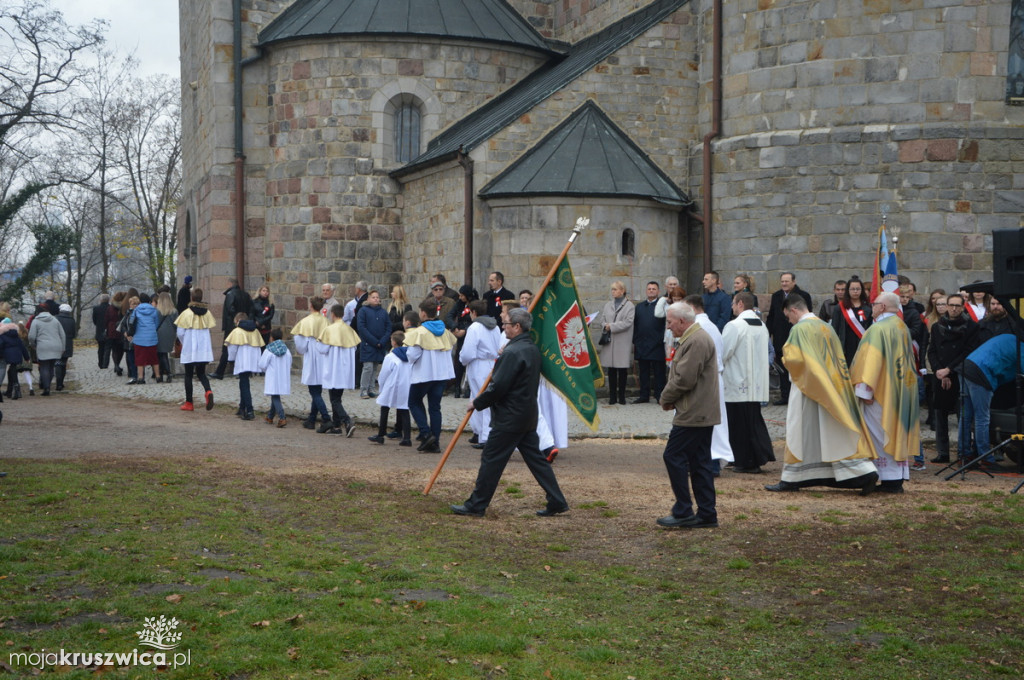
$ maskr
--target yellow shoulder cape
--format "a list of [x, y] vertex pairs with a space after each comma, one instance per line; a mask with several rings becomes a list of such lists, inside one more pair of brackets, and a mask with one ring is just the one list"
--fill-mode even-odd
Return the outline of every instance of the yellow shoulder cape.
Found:
[[[850, 378], [841, 343], [830, 325], [816, 318], [798, 322], [792, 328], [788, 339], [783, 348], [783, 362], [793, 385], [797, 387], [803, 395], [817, 403], [845, 428], [859, 434], [856, 453], [848, 459], [874, 459], [874, 455], [868, 434]], [[786, 447], [786, 463], [799, 462]]]
[[180, 328], [187, 329], [208, 329], [213, 328], [217, 325], [212, 314], [208, 312], [202, 315], [195, 314], [190, 306], [175, 319], [174, 324]]
[[406, 335], [404, 345], [408, 347], [418, 346], [424, 350], [439, 350], [450, 351], [456, 343], [454, 335], [446, 329], [444, 333], [440, 336], [436, 336], [428, 330], [422, 326], [406, 330]]
[[854, 385], [861, 383], [868, 385], [874, 391], [874, 398], [882, 408], [882, 425], [888, 439], [884, 446], [885, 452], [898, 461], [907, 460], [918, 453], [920, 436], [919, 407], [914, 355], [909, 332], [904, 322], [896, 315], [875, 323], [867, 329], [859, 345], [851, 370], [851, 380]]
[[246, 331], [240, 328], [234, 328], [224, 340], [224, 344], [235, 345], [243, 345], [262, 348], [264, 344], [263, 338], [258, 330]]
[[325, 317], [319, 312], [311, 312], [308, 316], [302, 319], [295, 325], [291, 331], [292, 336], [299, 335], [316, 339], [320, 336], [323, 331], [329, 324]]
[[330, 346], [346, 348], [355, 347], [360, 343], [360, 339], [356, 332], [344, 321], [339, 320], [325, 327], [317, 339], [322, 343]]

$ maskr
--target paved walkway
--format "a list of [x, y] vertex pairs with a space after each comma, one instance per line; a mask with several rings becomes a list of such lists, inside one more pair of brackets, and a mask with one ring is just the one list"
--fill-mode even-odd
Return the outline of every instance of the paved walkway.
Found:
[[[85, 349], [72, 360], [67, 379], [67, 391], [104, 395], [130, 399], [141, 399], [177, 405], [184, 401], [184, 384], [182, 376], [175, 376], [173, 382], [157, 384], [148, 379], [146, 385], [127, 385], [127, 376], [117, 377], [111, 368], [104, 371], [97, 369], [93, 353]], [[657, 404], [604, 406], [599, 407], [600, 422], [598, 432], [594, 433], [572, 412], [569, 417], [569, 434], [571, 438], [597, 437], [610, 438], [666, 438], [671, 426], [671, 414], [663, 411]], [[343, 401], [346, 411], [360, 424], [369, 426], [378, 422], [380, 408], [373, 399], [360, 399], [357, 391], [345, 391]], [[282, 398], [288, 417], [304, 418], [308, 413], [310, 403], [307, 388], [301, 384], [298, 372], [292, 371], [292, 394]], [[237, 379], [227, 377], [222, 381], [211, 380], [216, 404], [236, 407], [239, 399]], [[444, 429], [452, 431], [459, 425], [468, 405], [468, 400], [446, 397], [442, 401]], [[782, 439], [785, 433], [785, 407], [768, 405], [762, 409], [772, 440]], [[269, 407], [269, 398], [263, 395], [263, 377], [252, 378], [251, 389], [256, 410], [265, 412]], [[194, 381], [196, 404], [201, 403], [202, 390], [199, 381]]]

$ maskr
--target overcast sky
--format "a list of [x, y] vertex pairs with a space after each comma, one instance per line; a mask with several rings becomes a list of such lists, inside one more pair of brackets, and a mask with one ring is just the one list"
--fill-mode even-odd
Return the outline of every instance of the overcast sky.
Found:
[[114, 49], [117, 54], [125, 56], [134, 51], [141, 63], [141, 76], [162, 73], [179, 78], [178, 0], [51, 0], [51, 5], [62, 12], [69, 25], [79, 25], [97, 18], [109, 21], [106, 34], [108, 47]]

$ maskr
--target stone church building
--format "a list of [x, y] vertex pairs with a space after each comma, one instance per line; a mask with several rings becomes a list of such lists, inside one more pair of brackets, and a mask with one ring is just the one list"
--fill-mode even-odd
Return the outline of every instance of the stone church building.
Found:
[[267, 281], [286, 327], [300, 317], [322, 281], [336, 283], [342, 300], [360, 278], [385, 288], [401, 282], [415, 301], [426, 294], [429, 276], [441, 271], [454, 286], [468, 282], [483, 293], [488, 272], [500, 269], [512, 291], [537, 288], [579, 215], [591, 218], [590, 227], [572, 248], [572, 261], [585, 303], [592, 310], [607, 298], [610, 281], [621, 278], [636, 298], [647, 281], [676, 273], [688, 290], [697, 290], [704, 269], [753, 274], [759, 294], [776, 290], [781, 271], [795, 271], [799, 285], [819, 299], [838, 277], [869, 276], [877, 232], [884, 214], [899, 244], [899, 265], [923, 291], [992, 276], [991, 231], [1024, 226], [1024, 99], [1014, 98], [1010, 71], [1023, 55], [1024, 0], [180, 0], [184, 181], [179, 216], [181, 272], [192, 274], [216, 306], [232, 275], [253, 291]]

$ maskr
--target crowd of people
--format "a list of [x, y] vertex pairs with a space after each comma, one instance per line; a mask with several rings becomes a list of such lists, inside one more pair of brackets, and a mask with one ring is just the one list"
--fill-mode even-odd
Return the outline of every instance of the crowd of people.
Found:
[[[736, 474], [756, 474], [775, 457], [761, 408], [769, 402], [769, 374], [773, 365], [780, 379], [776, 405], [787, 405], [787, 437], [781, 479], [767, 490], [783, 493], [817, 485], [900, 493], [910, 471], [926, 469], [917, 418], [922, 406], [936, 434], [936, 463], [950, 463], [949, 415], [958, 415], [958, 458], [962, 461], [988, 454], [992, 394], [1017, 374], [1016, 340], [1021, 334], [1001, 303], [986, 292], [930, 292], [926, 306], [917, 301], [914, 283], [901, 277], [897, 291], [869, 298], [868, 285], [856, 275], [837, 282], [817, 311], [792, 272], [784, 272], [764, 314], [759, 310], [752, 277], [738, 273], [728, 293], [717, 271], [704, 274], [701, 293], [688, 295], [675, 276], [645, 283], [643, 300], [633, 302], [621, 280], [611, 282], [610, 299], [590, 321], [607, 377], [609, 406], [625, 405], [630, 368], [636, 367], [634, 404], [656, 402], [675, 413], [664, 456], [676, 502], [662, 527], [717, 527], [713, 484], [724, 466]], [[373, 443], [412, 446], [414, 425], [419, 452], [441, 452], [442, 396], [475, 397], [468, 406], [472, 445], [485, 451], [477, 488], [465, 504], [451, 508], [456, 514], [483, 515], [510, 453], [518, 447], [548, 496], [547, 515], [568, 510], [549, 465], [567, 444], [567, 409], [540, 377], [533, 383], [533, 358], [523, 354], [533, 292], [507, 290], [502, 272], [494, 271], [482, 296], [469, 284], [453, 290], [441, 273], [430, 278], [429, 293], [417, 304], [399, 284], [387, 296], [360, 280], [346, 297], [328, 282], [309, 301], [308, 314], [289, 330], [311, 402], [302, 427], [351, 437], [356, 426], [343, 405], [344, 390], [358, 390], [361, 399], [376, 399], [381, 411]], [[172, 381], [170, 357], [179, 357], [185, 374], [183, 411], [194, 411], [194, 379], [200, 381], [205, 409], [214, 407], [212, 380], [224, 380], [229, 362], [239, 382], [238, 417], [256, 420], [250, 378], [261, 373], [269, 408], [263, 420], [280, 428], [289, 422], [280, 398], [289, 393], [293, 357], [265, 284], [252, 297], [234, 280], [225, 292], [220, 324], [225, 338], [213, 373], [205, 372], [215, 359], [211, 331], [217, 324], [202, 293], [187, 276], [175, 300], [166, 286], [149, 295], [133, 289], [103, 296], [92, 310], [99, 367], [122, 375], [122, 357], [132, 386], [155, 382]], [[6, 365], [6, 398], [21, 399], [21, 380], [34, 395], [31, 372], [37, 366], [42, 395], [62, 390], [77, 328], [69, 306], [56, 304], [50, 292], [25, 323], [13, 324], [8, 307], [0, 302], [0, 356]], [[523, 404], [524, 390], [535, 396]]]

